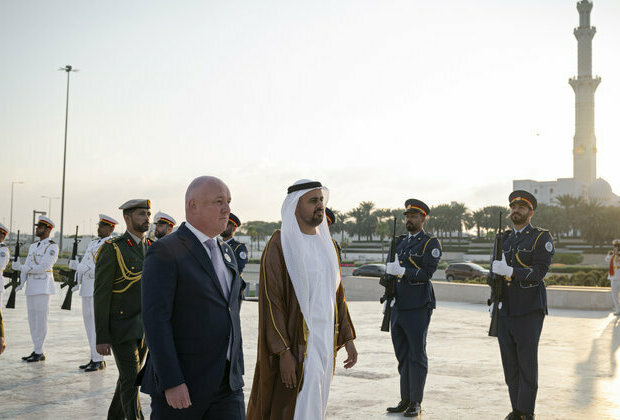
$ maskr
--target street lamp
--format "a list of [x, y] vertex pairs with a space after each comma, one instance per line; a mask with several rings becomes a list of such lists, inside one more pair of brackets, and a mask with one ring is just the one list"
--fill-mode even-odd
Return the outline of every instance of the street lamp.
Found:
[[66, 158], [67, 140], [68, 113], [69, 93], [69, 89], [70, 73], [79, 71], [78, 69], [74, 69], [71, 65], [67, 65], [58, 69], [60, 71], [65, 71], [67, 74], [67, 82], [66, 105], [65, 126], [64, 141], [63, 164], [62, 187], [61, 210], [60, 230], [59, 249], [62, 250], [63, 240], [64, 209], [65, 187]]
[[23, 184], [23, 182], [21, 181], [12, 181], [11, 184], [11, 199], [10, 214], [10, 218], [9, 235], [11, 234], [12, 230], [13, 209], [13, 195], [14, 185], [17, 184]]
[[61, 197], [51, 197], [43, 195], [42, 194], [41, 198], [48, 199], [48, 210], [47, 214], [51, 219], [51, 201], [54, 199], [58, 199]]

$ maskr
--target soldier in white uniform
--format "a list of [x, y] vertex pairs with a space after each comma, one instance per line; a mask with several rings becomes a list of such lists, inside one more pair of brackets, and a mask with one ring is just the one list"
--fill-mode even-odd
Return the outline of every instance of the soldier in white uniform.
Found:
[[69, 261], [69, 268], [76, 271], [76, 277], [77, 283], [71, 291], [78, 292], [82, 298], [82, 308], [83, 318], [90, 349], [90, 361], [84, 365], [80, 365], [79, 368], [89, 372], [105, 369], [106, 365], [103, 356], [96, 351], [96, 335], [94, 315], [94, 307], [93, 298], [95, 275], [95, 265], [99, 250], [102, 244], [111, 237], [115, 227], [118, 223], [115, 219], [100, 213], [97, 233], [99, 238], [92, 240], [86, 250], [84, 256], [79, 263], [77, 259]]
[[611, 284], [611, 289], [612, 299], [614, 306], [614, 315], [620, 316], [620, 245], [620, 239], [616, 239], [611, 243], [614, 247], [613, 250], [609, 251], [605, 259], [609, 266], [608, 278]]
[[158, 212], [154, 217], [155, 229], [154, 234], [157, 239], [160, 239], [167, 235], [167, 234], [172, 233], [173, 229], [176, 224], [176, 220], [167, 214], [162, 212]]
[[49, 238], [51, 231], [55, 226], [52, 220], [45, 216], [40, 216], [36, 228], [35, 234], [40, 240], [30, 245], [26, 261], [21, 265], [19, 258], [13, 263], [14, 269], [21, 271], [21, 282], [16, 291], [20, 290], [26, 285], [25, 291], [28, 313], [29, 326], [34, 348], [30, 355], [21, 358], [28, 362], [36, 362], [45, 360], [43, 349], [44, 342], [47, 332], [47, 323], [49, 311], [50, 296], [55, 294], [55, 289], [53, 273], [53, 267], [58, 258], [59, 249], [57, 244]]
[[10, 259], [10, 254], [9, 247], [3, 242], [8, 233], [8, 229], [4, 225], [0, 224], [0, 279], [2, 279], [0, 282], [0, 305], [2, 302], [2, 292], [4, 289], [3, 285], [4, 281], [2, 276], [5, 269]]

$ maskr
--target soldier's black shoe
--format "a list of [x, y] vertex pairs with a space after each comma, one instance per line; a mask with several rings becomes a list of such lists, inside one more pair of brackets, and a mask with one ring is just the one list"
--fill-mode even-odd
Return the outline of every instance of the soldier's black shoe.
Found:
[[421, 415], [422, 411], [420, 402], [412, 402], [407, 409], [403, 414], [404, 417], [415, 417]]
[[533, 414], [522, 414], [520, 418], [522, 420], [533, 420], [535, 419], [535, 415]]
[[101, 370], [105, 369], [106, 366], [105, 361], [101, 361], [99, 362], [92, 362], [92, 363], [89, 367], [85, 368], [85, 372], [89, 372]]
[[521, 420], [521, 413], [518, 411], [514, 410], [506, 416], [504, 420]]
[[405, 400], [401, 400], [395, 407], [388, 407], [386, 410], [391, 413], [398, 413], [402, 412], [406, 410], [410, 404], [410, 402]]
[[28, 362], [35, 362], [44, 361], [46, 358], [44, 353], [40, 354], [34, 353], [32, 356], [25, 360]]
[[90, 360], [87, 364], [81, 365], [80, 364], [79, 369], [85, 369], [89, 367], [94, 363], [93, 360]]
[[28, 356], [24, 356], [23, 355], [22, 360], [24, 360], [24, 361], [30, 358], [36, 354], [34, 351], [29, 355]]

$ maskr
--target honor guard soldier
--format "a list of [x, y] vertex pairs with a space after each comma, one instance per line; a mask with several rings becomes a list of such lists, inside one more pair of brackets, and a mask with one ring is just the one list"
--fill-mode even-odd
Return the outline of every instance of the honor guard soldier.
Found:
[[90, 361], [84, 365], [80, 365], [79, 368], [89, 372], [105, 369], [106, 366], [103, 355], [97, 353], [96, 346], [96, 337], [93, 296], [94, 292], [95, 274], [95, 268], [99, 250], [104, 242], [112, 238], [112, 233], [118, 223], [115, 219], [100, 213], [97, 232], [98, 238], [90, 242], [81, 261], [73, 260], [69, 261], [69, 269], [76, 270], [77, 284], [71, 291], [78, 292], [82, 298], [82, 310], [84, 323], [90, 348]]
[[548, 231], [531, 225], [530, 221], [537, 206], [537, 200], [530, 192], [518, 190], [509, 194], [510, 215], [514, 228], [503, 232], [503, 253], [501, 261], [492, 261], [491, 273], [504, 277], [501, 300], [499, 304], [498, 339], [506, 383], [508, 387], [512, 410], [505, 419], [510, 420], [525, 420], [534, 419], [535, 402], [538, 388], [538, 370], [537, 351], [544, 318], [547, 313], [547, 300], [544, 279], [551, 263], [554, 252], [553, 239]]
[[141, 319], [141, 285], [142, 265], [146, 251], [151, 242], [144, 236], [150, 225], [150, 200], [142, 199], [133, 199], [120, 206], [127, 229], [123, 235], [106, 240], [101, 247], [95, 266], [94, 301], [97, 352], [102, 355], [113, 353], [119, 373], [116, 389], [108, 411], [108, 419], [143, 419], [137, 387], [135, 381], [145, 355], [146, 349]]
[[[8, 229], [2, 224], [0, 224], [0, 279], [4, 278], [3, 277], [3, 273], [10, 259], [10, 254], [9, 247], [3, 242], [8, 234]], [[2, 302], [2, 291], [4, 290], [3, 283], [2, 279], [0, 286], [0, 305]]]
[[160, 239], [172, 232], [176, 222], [174, 218], [167, 214], [162, 212], [157, 212], [154, 218], [155, 227], [154, 234], [157, 239]]
[[[326, 207], [325, 210], [325, 215], [328, 226], [329, 228], [336, 220], [336, 218], [332, 210]], [[336, 240], [332, 238], [334, 244], [337, 249], [338, 252], [339, 262], [341, 261], [341, 248], [339, 244]]]
[[608, 279], [610, 280], [612, 299], [614, 307], [614, 316], [620, 316], [620, 251], [620, 239], [614, 239], [612, 242], [613, 250], [610, 250], [604, 260], [609, 264]]
[[45, 216], [40, 216], [36, 225], [35, 234], [40, 240], [30, 245], [27, 257], [24, 264], [20, 264], [19, 258], [13, 262], [13, 269], [21, 271], [20, 278], [20, 285], [16, 288], [16, 292], [26, 286], [25, 292], [27, 304], [29, 326], [34, 348], [30, 355], [21, 358], [28, 362], [36, 362], [45, 360], [43, 348], [47, 330], [50, 296], [55, 294], [55, 289], [53, 273], [53, 267], [57, 260], [59, 251], [58, 246], [55, 242], [49, 239], [50, 234], [55, 225], [52, 220]]
[[[2, 279], [2, 275], [7, 264], [10, 259], [10, 255], [9, 248], [4, 244], [4, 240], [8, 233], [8, 229], [2, 224], [0, 224], [0, 279]], [[0, 310], [0, 353], [1, 355], [6, 347], [6, 342], [4, 336], [4, 331], [3, 327], [1, 309]], [[3, 284], [3, 280], [0, 284], [0, 307], [2, 302], [2, 292], [4, 288], [2, 282]]]
[[398, 277], [395, 301], [392, 308], [391, 323], [391, 332], [400, 378], [400, 401], [396, 406], [387, 408], [390, 413], [403, 412], [405, 417], [413, 417], [421, 415], [421, 406], [428, 367], [428, 361], [426, 353], [426, 337], [432, 313], [436, 306], [435, 297], [431, 279], [438, 266], [442, 251], [438, 239], [423, 231], [423, 225], [430, 212], [429, 208], [422, 200], [410, 199], [405, 202], [406, 229], [410, 233], [398, 237], [396, 243], [396, 258], [394, 262], [388, 262], [386, 272]]
[[245, 244], [237, 241], [233, 237], [236, 230], [241, 224], [240, 219], [232, 213], [230, 213], [226, 230], [220, 234], [221, 237], [233, 250], [235, 254], [238, 267], [240, 275], [242, 273], [244, 268], [248, 261], [248, 253], [247, 248]]

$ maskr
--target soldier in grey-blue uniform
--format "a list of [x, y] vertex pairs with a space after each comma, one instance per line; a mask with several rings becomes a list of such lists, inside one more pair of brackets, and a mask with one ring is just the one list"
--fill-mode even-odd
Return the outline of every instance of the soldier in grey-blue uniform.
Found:
[[391, 332], [400, 378], [400, 401], [396, 406], [387, 408], [390, 413], [403, 412], [405, 417], [414, 417], [421, 414], [421, 405], [428, 368], [428, 361], [426, 353], [426, 340], [428, 328], [433, 310], [437, 306], [431, 279], [438, 266], [442, 251], [438, 239], [423, 231], [423, 225], [430, 212], [429, 208], [422, 200], [410, 199], [405, 202], [406, 229], [410, 233], [397, 237], [396, 252], [397, 259], [393, 262], [388, 262], [386, 272], [399, 277], [397, 282], [395, 303], [392, 308], [391, 323]]
[[502, 298], [499, 305], [498, 339], [506, 383], [508, 387], [512, 408], [505, 420], [525, 420], [534, 419], [535, 402], [537, 393], [538, 369], [537, 352], [544, 319], [547, 313], [547, 300], [544, 279], [552, 260], [554, 249], [553, 239], [548, 231], [531, 225], [530, 221], [537, 206], [537, 200], [530, 192], [518, 190], [511, 193], [509, 197], [511, 221], [514, 227], [503, 233], [503, 256], [501, 261], [493, 261], [491, 272], [496, 275], [504, 276], [502, 291]]
[[245, 244], [238, 241], [234, 238], [234, 234], [236, 230], [241, 224], [240, 219], [232, 213], [230, 213], [226, 230], [220, 235], [225, 242], [231, 247], [235, 254], [240, 275], [243, 271], [243, 270], [249, 259], [248, 254], [247, 248]]

